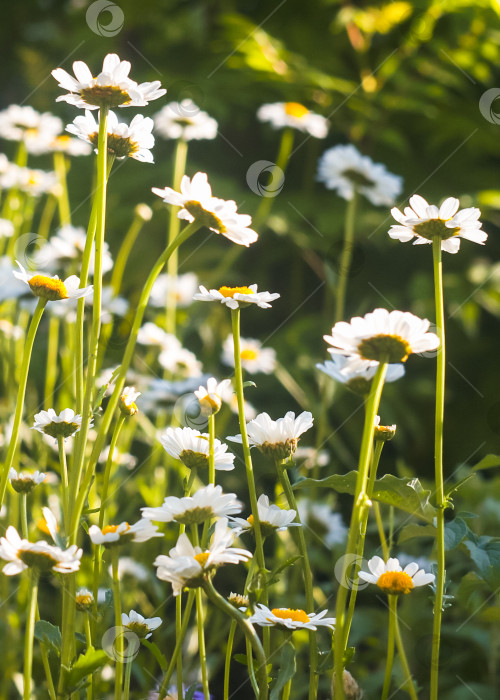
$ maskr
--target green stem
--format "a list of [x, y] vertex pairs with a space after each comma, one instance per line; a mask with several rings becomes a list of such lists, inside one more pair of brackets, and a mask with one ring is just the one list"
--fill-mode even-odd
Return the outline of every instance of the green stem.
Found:
[[104, 524], [109, 484], [115, 449], [123, 425], [125, 421], [126, 416], [120, 413], [115, 425], [111, 440], [103, 478], [102, 492], [100, 502], [99, 519], [98, 523], [101, 530]]
[[148, 300], [155, 280], [173, 251], [200, 228], [201, 224], [196, 221], [185, 227], [173, 243], [163, 253], [153, 267], [143, 288], [135, 314], [132, 327], [119, 371], [115, 381], [115, 388], [100, 422], [100, 427], [85, 473], [82, 483], [80, 483], [80, 473], [74, 481], [75, 487], [76, 499], [72, 514], [72, 520], [70, 532], [70, 542], [75, 543], [79, 523], [88, 490], [90, 486], [99, 455], [102, 451], [106, 437], [125, 382], [126, 374], [130, 366], [134, 353], [137, 337], [147, 305]]
[[34, 569], [29, 569], [30, 579], [28, 601], [28, 607], [26, 627], [24, 653], [23, 686], [23, 700], [31, 700], [31, 682], [33, 658], [33, 650], [34, 634], [37, 606], [38, 582], [38, 572]]
[[[345, 627], [345, 637], [349, 637], [350, 630], [354, 613], [358, 588], [358, 575], [362, 565], [363, 554], [369, 514], [369, 508], [364, 509], [360, 525], [360, 535], [358, 542], [353, 573], [351, 577], [352, 583], [348, 610]], [[376, 441], [371, 464], [367, 492], [368, 500], [372, 498], [374, 484], [379, 463], [384, 444], [384, 441]]]
[[71, 224], [71, 215], [68, 192], [67, 181], [67, 172], [68, 166], [67, 159], [64, 153], [60, 152], [54, 152], [54, 166], [61, 188], [61, 194], [57, 199], [59, 211], [60, 224], [63, 226]]
[[259, 688], [259, 693], [258, 700], [267, 700], [268, 696], [267, 670], [266, 667], [267, 662], [262, 646], [253, 626], [245, 616], [228, 602], [218, 593], [210, 582], [205, 581], [203, 585], [203, 589], [211, 602], [233, 619], [240, 628], [250, 643], [257, 662], [257, 676]]
[[59, 338], [60, 320], [56, 315], [51, 315], [49, 321], [49, 325], [47, 349], [46, 376], [45, 382], [44, 405], [44, 410], [47, 410], [54, 405], [54, 392], [57, 379], [58, 365], [58, 352]]
[[390, 556], [390, 552], [385, 535], [384, 527], [383, 522], [381, 515], [380, 509], [380, 505], [377, 501], [373, 501], [373, 511], [375, 515], [378, 533], [379, 535], [384, 562], [388, 560]]
[[112, 576], [112, 584], [114, 615], [116, 636], [114, 642], [114, 649], [116, 662], [115, 669], [115, 691], [114, 696], [115, 700], [121, 700], [122, 696], [123, 665], [124, 653], [123, 643], [124, 639], [122, 632], [121, 605], [119, 571], [119, 555], [118, 546], [113, 546], [111, 550]]
[[360, 452], [354, 502], [345, 553], [336, 601], [336, 618], [334, 656], [334, 672], [335, 694], [336, 700], [344, 700], [343, 682], [344, 656], [348, 640], [345, 631], [346, 604], [349, 590], [348, 583], [350, 569], [358, 551], [358, 537], [360, 524], [364, 509], [368, 507], [367, 487], [374, 433], [374, 420], [377, 415], [383, 388], [387, 367], [387, 362], [381, 362], [373, 379], [366, 405], [364, 426]]
[[58, 437], [58, 448], [60, 467], [63, 512], [65, 531], [67, 533], [69, 526], [68, 501], [69, 494], [68, 493], [68, 474], [67, 465], [64, 447], [64, 437]]
[[[270, 182], [274, 183], [276, 178], [280, 176], [280, 172], [284, 172], [286, 170], [293, 146], [294, 140], [294, 132], [292, 128], [287, 127], [283, 131], [277, 156], [276, 163], [270, 172]], [[257, 228], [264, 224], [270, 213], [276, 195], [273, 193], [268, 193], [274, 196], [263, 196], [260, 204], [254, 219], [254, 226]], [[278, 189], [277, 194], [280, 194]]]
[[[182, 616], [182, 596], [178, 595], [176, 598], [176, 633], [175, 638], [177, 639], [181, 638], [182, 625], [183, 621]], [[177, 672], [176, 676], [178, 697], [183, 697], [183, 663], [182, 656], [180, 653], [177, 658], [177, 662], [176, 666]]]
[[418, 700], [418, 696], [415, 687], [411, 671], [408, 662], [403, 642], [400, 631], [398, 618], [396, 614], [395, 627], [395, 631], [396, 645], [400, 661], [405, 678], [405, 683], [402, 687], [408, 692], [412, 700]]
[[47, 198], [41, 214], [37, 235], [39, 242], [48, 238], [50, 232], [50, 228], [54, 215], [57, 202], [57, 198], [54, 196], [49, 194]]
[[207, 666], [206, 649], [204, 629], [203, 602], [201, 588], [196, 588], [196, 603], [197, 619], [198, 639], [199, 655], [202, 678], [202, 687], [204, 696], [204, 700], [210, 700]]
[[135, 242], [144, 224], [144, 219], [140, 216], [136, 214], [133, 219], [129, 229], [124, 238], [114, 264], [111, 280], [111, 286], [115, 295], [119, 294], [126, 265]]
[[229, 700], [230, 667], [235, 634], [236, 630], [236, 624], [233, 620], [231, 624], [227, 643], [225, 659], [224, 680], [223, 700]]
[[10, 443], [3, 468], [3, 472], [0, 482], [0, 509], [4, 500], [9, 471], [12, 466], [17, 446], [24, 405], [25, 396], [28, 374], [34, 341], [35, 337], [47, 300], [40, 297], [29, 327], [25, 342], [23, 357], [21, 366], [19, 383], [16, 406]]
[[[166, 332], [176, 335], [176, 323], [177, 299], [173, 283], [177, 276], [178, 270], [178, 251], [176, 250], [170, 258], [167, 265], [167, 271], [172, 283], [166, 301]], [[187, 156], [188, 143], [180, 138], [177, 142], [174, 159], [173, 188], [175, 191], [179, 191], [182, 178], [185, 172]], [[177, 208], [171, 206], [169, 216], [168, 245], [171, 245], [178, 235], [180, 228], [180, 221]]]
[[397, 596], [392, 594], [388, 594], [389, 610], [388, 641], [385, 674], [381, 700], [387, 700], [389, 694], [391, 683], [394, 654], [395, 633], [397, 621]]
[[215, 431], [215, 414], [210, 415], [208, 420], [209, 434], [209, 484], [215, 484], [215, 458], [214, 453]]
[[27, 494], [23, 492], [20, 496], [20, 507], [21, 527], [22, 537], [25, 539], [29, 539], [28, 534], [27, 508]]
[[129, 700], [130, 694], [130, 689], [131, 673], [133, 661], [132, 656], [126, 661], [125, 672], [124, 687], [123, 700]]
[[[92, 636], [90, 620], [90, 616], [88, 612], [84, 612], [84, 625], [87, 650], [92, 649]], [[88, 679], [89, 681], [87, 687], [87, 700], [93, 700], [94, 694], [94, 679], [92, 673]]]
[[191, 611], [195, 597], [195, 591], [191, 590], [189, 593], [185, 609], [184, 616], [179, 634], [176, 634], [176, 642], [173, 654], [171, 660], [164, 677], [159, 690], [159, 700], [165, 700], [169, 684], [171, 678], [181, 651], [183, 642], [187, 631]]
[[437, 512], [436, 539], [437, 559], [436, 597], [435, 595], [430, 686], [430, 700], [437, 700], [438, 696], [440, 641], [445, 577], [444, 518], [445, 502], [443, 468], [443, 431], [445, 387], [445, 367], [446, 363], [445, 348], [445, 336], [444, 303], [442, 269], [441, 239], [437, 236], [433, 241], [433, 256], [436, 320], [437, 333], [440, 339], [440, 346], [437, 357], [436, 394], [435, 419], [435, 485]]
[[336, 299], [335, 306], [335, 322], [342, 321], [344, 317], [347, 283], [352, 260], [355, 228], [354, 227], [356, 206], [357, 194], [355, 189], [352, 199], [348, 203], [346, 213], [343, 246], [340, 261]]
[[[305, 592], [307, 610], [314, 613], [315, 609], [313, 586], [313, 578], [309, 560], [307, 546], [305, 538], [304, 529], [302, 525], [297, 530], [298, 544], [301, 557], [301, 562]], [[317, 664], [318, 666], [318, 653], [316, 631], [309, 630], [310, 669], [309, 692], [309, 699], [313, 700], [317, 697], [318, 683]], [[296, 522], [301, 522], [295, 497], [284, 462], [277, 460], [276, 465], [278, 476], [290, 508], [296, 511]]]

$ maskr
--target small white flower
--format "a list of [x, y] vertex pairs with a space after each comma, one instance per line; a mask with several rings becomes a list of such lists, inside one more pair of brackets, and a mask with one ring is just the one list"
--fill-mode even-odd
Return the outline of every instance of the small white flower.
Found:
[[237, 533], [229, 528], [227, 518], [222, 518], [216, 522], [214, 534], [209, 548], [204, 551], [198, 546], [194, 547], [185, 533], [180, 535], [174, 548], [170, 550], [169, 556], [163, 555], [158, 556], [154, 563], [157, 568], [157, 577], [162, 580], [169, 581], [172, 585], [174, 597], [179, 595], [186, 586], [195, 587], [200, 585], [205, 577], [210, 577], [218, 567], [224, 564], [236, 564], [251, 558], [252, 554], [247, 550], [231, 547]]
[[161, 89], [159, 81], [149, 82], [138, 84], [128, 77], [132, 65], [127, 61], [121, 61], [116, 54], [108, 54], [104, 59], [101, 73], [94, 78], [89, 68], [83, 61], [77, 61], [73, 63], [74, 78], [60, 67], [52, 71], [52, 76], [57, 80], [60, 87], [68, 91], [68, 94], [59, 96], [55, 101], [65, 101], [79, 108], [96, 109], [102, 106], [113, 107], [144, 106], [165, 94], [167, 90]]
[[329, 612], [325, 610], [319, 613], [307, 613], [300, 609], [278, 608], [270, 609], [262, 604], [257, 604], [254, 613], [249, 619], [251, 623], [263, 626], [275, 626], [282, 629], [291, 630], [306, 629], [316, 631], [318, 627], [327, 627], [333, 630], [335, 623], [335, 618], [328, 618], [324, 616]]
[[154, 283], [149, 300], [149, 304], [155, 307], [164, 308], [168, 298], [172, 296], [175, 300], [178, 308], [184, 308], [190, 306], [193, 301], [193, 297], [198, 287], [198, 279], [195, 273], [190, 272], [177, 276], [172, 276], [166, 273], [159, 275]]
[[392, 205], [402, 190], [402, 178], [389, 172], [383, 164], [375, 163], [368, 157], [363, 155], [352, 145], [341, 145], [328, 149], [321, 157], [318, 164], [317, 180], [324, 183], [325, 187], [337, 191], [338, 195], [347, 200], [351, 200], [356, 192], [362, 193], [373, 205]]
[[[153, 122], [151, 118], [140, 115], [135, 115], [130, 124], [119, 122], [118, 117], [113, 111], [109, 111], [107, 122], [107, 151], [118, 159], [130, 157], [143, 162], [153, 163], [153, 156], [150, 150], [154, 145], [154, 138], [152, 134]], [[77, 116], [72, 123], [65, 128], [68, 132], [93, 145], [97, 153], [99, 129], [99, 122], [90, 111], [86, 109], [85, 116]]]
[[183, 176], [180, 187], [180, 193], [168, 187], [162, 189], [152, 188], [153, 193], [162, 198], [165, 203], [181, 207], [178, 217], [189, 222], [197, 221], [202, 225], [207, 227], [212, 231], [223, 235], [230, 240], [240, 245], [248, 246], [257, 240], [258, 234], [249, 228], [252, 218], [248, 215], [237, 214], [237, 204], [232, 200], [225, 200], [213, 197], [206, 173], [198, 172], [190, 179], [187, 175]]
[[[73, 262], [80, 262], [85, 248], [87, 237], [86, 231], [81, 227], [75, 227], [71, 225], [65, 225], [58, 230], [57, 234], [51, 237], [48, 242], [39, 249], [34, 257], [35, 265], [49, 268], [65, 266]], [[113, 268], [113, 260], [110, 252], [108, 243], [104, 242], [102, 253], [102, 271], [103, 275], [108, 272]], [[95, 257], [95, 244], [92, 245], [89, 268], [89, 274], [94, 275]]]
[[362, 317], [353, 317], [350, 323], [339, 322], [333, 327], [331, 336], [324, 336], [325, 341], [334, 347], [327, 349], [332, 354], [348, 355], [354, 358], [349, 368], [353, 371], [359, 368], [366, 368], [367, 361], [372, 365], [382, 361], [393, 363], [405, 362], [408, 356], [413, 353], [420, 353], [437, 349], [439, 345], [439, 339], [436, 334], [427, 332], [431, 323], [426, 319], [422, 319], [410, 313], [395, 310], [390, 312], [380, 308]]
[[218, 412], [221, 409], [225, 394], [227, 396], [228, 392], [232, 393], [231, 388], [232, 382], [229, 378], [219, 383], [216, 378], [212, 377], [207, 380], [206, 388], [205, 386], [200, 386], [194, 393], [200, 404], [203, 413], [207, 415], [211, 415]]
[[182, 347], [180, 342], [175, 335], [167, 333], [161, 328], [153, 322], [147, 322], [139, 329], [137, 341], [140, 344], [151, 346], [158, 346], [161, 350], [172, 351], [176, 350]]
[[92, 542], [97, 545], [103, 545], [107, 547], [118, 545], [128, 542], [144, 542], [154, 537], [162, 537], [163, 535], [157, 531], [157, 526], [152, 524], [151, 521], [143, 518], [131, 526], [127, 522], [123, 522], [118, 525], [110, 525], [106, 526], [101, 529], [96, 525], [92, 525], [89, 529], [89, 535]]
[[[271, 374], [276, 369], [276, 353], [274, 349], [270, 348], [263, 348], [261, 342], [255, 339], [244, 338], [240, 338], [240, 355], [242, 368], [250, 373], [255, 373], [262, 372], [266, 374]], [[225, 340], [223, 344], [222, 362], [227, 365], [234, 367], [234, 343], [232, 333]]]
[[[368, 394], [370, 390], [371, 382], [377, 371], [377, 365], [373, 365], [368, 360], [362, 367], [357, 359], [342, 355], [332, 355], [332, 360], [316, 364], [316, 368], [335, 380], [346, 385], [352, 391], [357, 394], [364, 395]], [[393, 382], [405, 375], [405, 368], [403, 364], [393, 364], [388, 366], [385, 381], [387, 383]]]
[[93, 606], [94, 602], [94, 598], [92, 593], [87, 589], [79, 589], [76, 594], [75, 599], [75, 604], [77, 609], [81, 612], [89, 612]]
[[18, 340], [22, 338], [25, 334], [25, 330], [19, 326], [15, 326], [9, 321], [5, 319], [0, 319], [0, 333], [4, 334], [5, 337], [10, 340]]
[[200, 110], [194, 102], [190, 99], [185, 99], [180, 102], [173, 102], [166, 105], [154, 116], [155, 129], [163, 138], [170, 139], [181, 139], [185, 141], [208, 139], [210, 140], [216, 138], [218, 125], [216, 120], [211, 117], [205, 112]]
[[[59, 180], [55, 172], [47, 172], [39, 169], [21, 168], [14, 165], [10, 167], [10, 172], [6, 175], [6, 179], [11, 178], [11, 184], [17, 187], [23, 192], [33, 197], [38, 197], [44, 194], [51, 194], [58, 197], [61, 191]], [[5, 187], [5, 179], [2, 178]]]
[[[294, 412], [287, 412], [285, 416], [275, 421], [265, 412], [260, 414], [246, 425], [249, 444], [256, 447], [264, 453], [278, 460], [283, 460], [288, 458], [295, 452], [300, 436], [313, 426], [313, 418], [311, 412], [302, 412], [296, 419]], [[241, 442], [241, 435], [226, 438], [236, 442]]]
[[[35, 420], [32, 429], [55, 438], [59, 437], [68, 438], [72, 436], [81, 429], [82, 416], [74, 413], [72, 409], [65, 409], [58, 415], [54, 409], [50, 408], [46, 411], [42, 411], [34, 416]], [[89, 427], [93, 427], [93, 421], [91, 421]]]
[[3, 573], [9, 576], [18, 574], [29, 567], [42, 572], [51, 570], [59, 573], [66, 574], [76, 572], [80, 567], [80, 561], [83, 551], [75, 545], [63, 550], [44, 541], [33, 543], [21, 538], [13, 526], [9, 526], [4, 537], [0, 538], [0, 558], [8, 562], [3, 569]]
[[211, 289], [209, 292], [204, 286], [200, 286], [200, 292], [194, 295], [194, 300], [205, 301], [214, 301], [222, 303], [231, 309], [235, 309], [248, 304], [255, 304], [261, 308], [270, 308], [271, 304], [269, 303], [280, 297], [279, 293], [257, 292], [257, 284], [248, 286], [236, 287], [230, 287], [224, 286], [218, 289]]
[[163, 349], [158, 358], [160, 365], [171, 374], [182, 377], [200, 377], [202, 374], [202, 363], [196, 358], [195, 354], [185, 348], [180, 347], [169, 349]]
[[133, 632], [140, 638], [147, 639], [151, 637], [153, 631], [159, 627], [162, 623], [162, 619], [159, 617], [150, 618], [148, 619], [139, 614], [134, 610], [130, 610], [129, 614], [123, 613], [121, 614], [122, 625]]
[[73, 138], [66, 134], [60, 134], [51, 141], [48, 146], [48, 151], [55, 153], [59, 152], [71, 156], [86, 156], [91, 154], [92, 150], [92, 146], [78, 138]]
[[57, 275], [52, 277], [36, 272], [30, 273], [26, 271], [20, 263], [16, 261], [21, 271], [13, 271], [14, 276], [29, 286], [33, 294], [38, 297], [42, 297], [50, 301], [73, 299], [81, 298], [90, 294], [93, 289], [92, 285], [83, 288], [79, 288], [80, 282], [79, 278], [74, 275], [67, 278], [63, 282]]
[[183, 524], [199, 524], [211, 518], [223, 517], [240, 513], [243, 505], [237, 500], [236, 494], [232, 493], [224, 494], [220, 485], [209, 484], [208, 486], [200, 488], [191, 496], [180, 498], [171, 496], [165, 498], [162, 506], [154, 508], [150, 507], [141, 508], [142, 517], [158, 522], [175, 522]]
[[309, 134], [314, 137], [322, 139], [327, 136], [329, 125], [329, 121], [320, 115], [310, 111], [300, 103], [292, 102], [282, 103], [277, 103], [265, 104], [260, 107], [257, 113], [257, 118], [262, 122], [269, 122], [274, 129], [281, 129], [287, 127], [293, 128]]
[[29, 493], [38, 485], [44, 482], [46, 474], [38, 471], [37, 469], [34, 473], [18, 472], [14, 469], [10, 468], [8, 477], [11, 484], [15, 491], [19, 493]]
[[375, 429], [374, 434], [374, 441], [384, 442], [392, 440], [395, 435], [397, 427], [396, 424], [388, 425], [380, 425], [380, 416], [376, 415], [374, 419], [374, 425]]
[[[189, 469], [198, 468], [208, 468], [209, 460], [209, 436], [186, 426], [185, 428], [168, 428], [162, 435], [160, 440], [162, 445], [168, 454], [184, 463]], [[234, 469], [234, 455], [227, 452], [228, 447], [217, 439], [214, 439], [214, 448], [215, 470], [228, 471]]]
[[481, 214], [480, 209], [473, 207], [459, 210], [459, 200], [453, 197], [447, 198], [439, 208], [434, 205], [429, 205], [425, 199], [418, 195], [413, 195], [409, 201], [410, 206], [405, 208], [403, 215], [396, 207], [391, 210], [391, 214], [398, 224], [392, 225], [389, 231], [389, 236], [402, 242], [407, 242], [415, 238], [414, 245], [423, 244], [431, 244], [433, 239], [437, 237], [441, 239], [441, 249], [451, 253], [457, 253], [460, 247], [460, 237], [482, 245], [487, 239], [487, 234], [481, 230], [482, 223], [478, 220]]
[[0, 137], [10, 140], [24, 142], [28, 151], [35, 154], [43, 153], [48, 150], [48, 145], [62, 130], [62, 121], [57, 117], [49, 113], [39, 113], [30, 106], [11, 105], [0, 113]]
[[328, 504], [322, 504], [306, 498], [302, 498], [298, 503], [298, 508], [300, 517], [302, 522], [307, 524], [309, 528], [319, 536], [327, 548], [332, 549], [337, 545], [344, 545], [347, 536], [348, 530], [343, 521], [341, 514], [332, 510]]
[[119, 400], [119, 407], [122, 413], [129, 416], [135, 415], [138, 411], [138, 408], [135, 402], [142, 392], [135, 391], [135, 387], [126, 386], [123, 390]]
[[[294, 509], [283, 509], [274, 504], [270, 504], [268, 496], [262, 494], [259, 498], [257, 503], [260, 526], [264, 535], [268, 535], [276, 531], [283, 531], [292, 526], [300, 526], [300, 523], [294, 521], [297, 514]], [[247, 519], [233, 517], [231, 520], [242, 530], [252, 530], [254, 523], [254, 518], [251, 514]]]
[[404, 594], [408, 594], [416, 587], [423, 586], [434, 582], [435, 578], [434, 574], [424, 572], [416, 562], [409, 563], [403, 570], [397, 558], [391, 558], [386, 562], [377, 555], [368, 561], [368, 567], [371, 572], [359, 571], [359, 577], [363, 580], [375, 584], [385, 593], [397, 595]]
[[10, 238], [13, 234], [15, 230], [14, 224], [8, 219], [0, 218], [0, 238]]

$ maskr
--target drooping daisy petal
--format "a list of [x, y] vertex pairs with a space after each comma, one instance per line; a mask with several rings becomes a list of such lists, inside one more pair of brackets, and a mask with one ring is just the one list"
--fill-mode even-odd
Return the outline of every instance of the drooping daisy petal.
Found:
[[263, 104], [258, 110], [257, 117], [261, 122], [269, 122], [274, 129], [281, 129], [286, 127], [293, 128], [306, 133], [314, 137], [322, 139], [328, 134], [329, 122], [325, 117], [310, 111], [300, 103], [294, 102], [280, 103]]

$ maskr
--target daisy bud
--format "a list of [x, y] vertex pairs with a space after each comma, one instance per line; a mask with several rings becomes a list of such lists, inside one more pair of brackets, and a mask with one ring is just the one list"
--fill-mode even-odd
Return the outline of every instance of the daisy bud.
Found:
[[9, 472], [9, 479], [12, 486], [17, 493], [24, 494], [30, 493], [34, 488], [45, 480], [46, 475], [37, 471], [32, 474], [30, 473], [17, 472], [12, 467]]
[[122, 414], [126, 416], [132, 416], [138, 413], [138, 408], [135, 402], [138, 397], [140, 396], [140, 392], [135, 391], [135, 387], [125, 387], [125, 388], [119, 400], [119, 407]]
[[380, 417], [376, 416], [374, 421], [375, 425], [374, 440], [377, 442], [384, 442], [392, 440], [395, 435], [396, 431], [396, 425], [383, 426], [379, 424], [380, 422]]
[[228, 598], [229, 603], [231, 603], [234, 607], [238, 608], [243, 607], [248, 608], [249, 604], [249, 600], [248, 596], [235, 593], [231, 592]]
[[135, 206], [134, 212], [135, 216], [140, 217], [144, 222], [150, 221], [153, 215], [152, 209], [148, 205], [141, 203]]
[[89, 612], [93, 606], [94, 600], [92, 593], [86, 589], [80, 589], [76, 594], [75, 601], [76, 605], [76, 609], [81, 612]]

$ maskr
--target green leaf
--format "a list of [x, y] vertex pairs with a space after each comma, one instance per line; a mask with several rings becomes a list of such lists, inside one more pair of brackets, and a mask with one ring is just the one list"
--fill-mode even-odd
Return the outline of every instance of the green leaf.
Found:
[[247, 664], [247, 658], [246, 654], [242, 654], [241, 653], [233, 655], [233, 660], [234, 660], [238, 663], [242, 664], [246, 666]]
[[294, 675], [296, 670], [295, 653], [295, 649], [291, 641], [287, 641], [281, 648], [280, 667], [277, 677], [270, 694], [270, 700], [278, 700], [282, 690], [286, 684]]
[[101, 405], [107, 390], [109, 386], [113, 383], [117, 376], [122, 366], [118, 366], [112, 375], [107, 384], [103, 385], [100, 389], [96, 397], [95, 403], [93, 407], [93, 411], [94, 415], [97, 412]]
[[39, 641], [60, 655], [62, 642], [60, 629], [49, 622], [44, 620], [40, 620], [35, 623], [34, 637]]
[[476, 475], [472, 473], [461, 479], [445, 491], [445, 497], [448, 498], [450, 497], [452, 493], [453, 493], [459, 489], [466, 483]]
[[244, 388], [251, 387], [257, 387], [256, 383], [250, 380], [248, 380], [244, 382], [243, 385]]
[[410, 524], [401, 529], [400, 534], [398, 540], [398, 544], [400, 544], [414, 538], [423, 537], [430, 537], [434, 538], [436, 535], [436, 528], [430, 524], [426, 525]]
[[474, 472], [479, 470], [488, 469], [500, 466], [500, 456], [492, 454], [488, 454], [473, 467], [472, 468]]
[[156, 644], [148, 640], [143, 638], [140, 643], [147, 648], [153, 655], [157, 661], [159, 665], [161, 670], [165, 673], [168, 667], [168, 662], [165, 656]]
[[89, 647], [85, 653], [80, 655], [67, 674], [66, 679], [66, 689], [76, 688], [83, 679], [90, 675], [105, 664], [110, 659], [105, 651]]
[[485, 536], [478, 537], [469, 530], [468, 537], [463, 543], [478, 571], [480, 575], [494, 590], [500, 586], [500, 540], [491, 537]]
[[459, 545], [467, 534], [468, 530], [467, 524], [460, 518], [456, 518], [452, 521], [445, 524], [444, 543], [446, 552], [453, 549]]
[[[436, 510], [429, 502], [431, 491], [425, 490], [417, 478], [396, 477], [390, 473], [375, 481], [372, 498], [382, 503], [393, 506], [427, 521], [431, 523], [436, 514]], [[321, 480], [305, 479], [295, 484], [293, 488], [297, 489], [312, 486], [323, 488], [330, 488], [340, 493], [348, 493], [354, 496], [357, 476], [357, 471], [352, 471], [344, 475], [333, 475]]]

